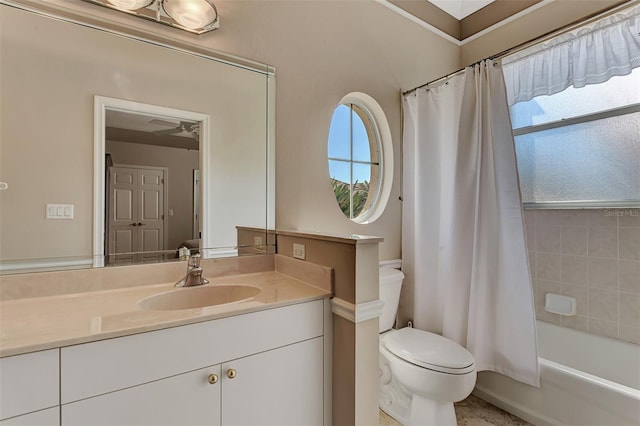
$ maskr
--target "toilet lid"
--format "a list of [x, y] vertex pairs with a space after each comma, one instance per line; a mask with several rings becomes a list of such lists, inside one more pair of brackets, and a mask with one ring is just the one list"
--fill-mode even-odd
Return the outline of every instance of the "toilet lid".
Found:
[[467, 349], [448, 339], [436, 334], [408, 327], [389, 333], [385, 338], [385, 347], [393, 354], [413, 364], [426, 368], [452, 374], [467, 374], [475, 369], [475, 361], [473, 356]]

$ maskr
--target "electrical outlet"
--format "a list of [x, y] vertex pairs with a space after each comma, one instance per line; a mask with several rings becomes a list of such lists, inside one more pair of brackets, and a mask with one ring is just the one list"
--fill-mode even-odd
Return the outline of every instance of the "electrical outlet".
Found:
[[294, 242], [293, 247], [293, 257], [298, 259], [305, 260], [305, 245], [301, 244], [295, 244]]
[[254, 245], [257, 246], [261, 246], [263, 243], [262, 237], [260, 237], [256, 236], [255, 238], [254, 236]]

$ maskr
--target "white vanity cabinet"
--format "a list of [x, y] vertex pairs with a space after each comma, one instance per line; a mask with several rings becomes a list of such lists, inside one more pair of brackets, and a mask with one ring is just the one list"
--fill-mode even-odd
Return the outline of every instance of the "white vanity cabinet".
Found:
[[20, 355], [0, 358], [0, 426], [34, 425], [49, 426], [59, 425], [59, 349], [54, 349]]
[[63, 348], [61, 352], [61, 375], [62, 425], [245, 425], [323, 425], [323, 310], [323, 299], [305, 303], [199, 323]]
[[[225, 363], [222, 367], [222, 425], [230, 425], [294, 425], [298, 426], [307, 425], [319, 426], [323, 424], [323, 337], [313, 339]], [[233, 372], [233, 379], [228, 378], [228, 372]]]

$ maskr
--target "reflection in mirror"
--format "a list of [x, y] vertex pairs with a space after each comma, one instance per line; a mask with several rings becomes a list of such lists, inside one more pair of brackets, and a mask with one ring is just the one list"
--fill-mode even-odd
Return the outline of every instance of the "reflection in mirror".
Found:
[[[112, 265], [125, 261], [120, 251], [128, 252], [131, 261], [174, 261], [181, 245], [197, 247], [204, 257], [264, 253], [262, 245], [271, 244], [266, 229], [275, 226], [274, 184], [275, 152], [274, 143], [275, 79], [273, 69], [261, 64], [219, 56], [215, 53], [168, 47], [166, 38], [150, 41], [123, 35], [124, 28], [104, 29], [70, 15], [59, 16], [0, 3], [0, 50], [2, 54], [0, 78], [0, 182], [6, 182], [9, 188], [0, 191], [0, 273]], [[162, 177], [151, 178], [138, 170], [162, 172], [168, 185], [156, 191], [155, 196], [120, 204], [121, 188], [111, 187], [112, 199], [107, 201], [107, 152], [114, 167], [134, 169], [143, 179], [161, 181]], [[146, 143], [141, 134], [134, 144], [128, 138], [136, 132], [151, 133], [157, 138], [181, 139], [188, 148]], [[105, 207], [119, 205], [131, 228], [140, 232], [124, 231], [116, 226], [117, 216], [109, 225]], [[171, 152], [172, 161], [184, 157], [185, 164], [179, 173], [167, 161], [150, 161], [160, 151]], [[153, 216], [134, 215], [137, 204], [163, 220], [152, 226], [145, 221]], [[111, 99], [132, 104], [99, 105], [96, 99]], [[148, 129], [135, 127], [138, 120], [147, 120]], [[162, 257], [148, 252], [162, 247]], [[110, 177], [121, 175], [111, 168]], [[117, 254], [110, 260], [104, 254]], [[176, 192], [172, 187], [182, 181]], [[96, 126], [98, 115], [103, 122]]]
[[[97, 98], [97, 102], [107, 105], [104, 110], [104, 146], [101, 139], [96, 149], [105, 152], [104, 162], [96, 165], [96, 173], [105, 176], [104, 207], [96, 211], [97, 216], [104, 210], [104, 243], [105, 265], [112, 265], [169, 260], [186, 256], [185, 249], [191, 254], [199, 250], [201, 230], [199, 225], [200, 173], [199, 151], [201, 144], [201, 129], [208, 127], [198, 114], [111, 99]], [[119, 108], [133, 107], [133, 111]]]

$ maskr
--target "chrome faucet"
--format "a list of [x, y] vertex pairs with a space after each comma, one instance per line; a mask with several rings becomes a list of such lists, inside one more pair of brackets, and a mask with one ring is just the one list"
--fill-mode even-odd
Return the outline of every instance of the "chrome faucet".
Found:
[[201, 256], [200, 254], [195, 254], [189, 258], [187, 266], [187, 272], [184, 278], [177, 282], [174, 286], [177, 287], [183, 287], [198, 286], [210, 283], [208, 280], [202, 277], [202, 267], [200, 266]]

